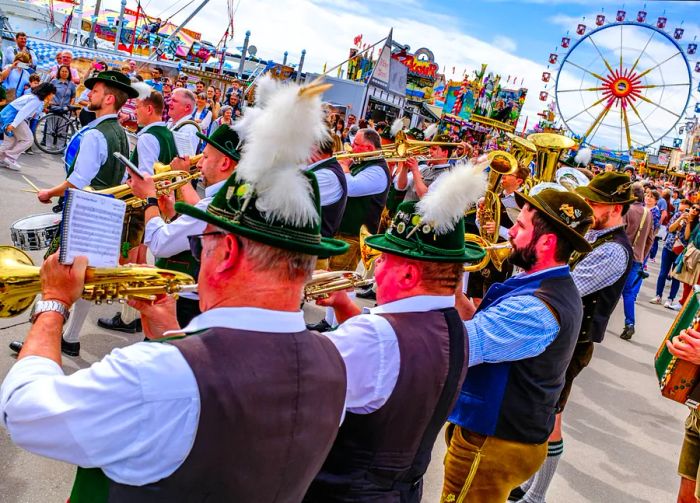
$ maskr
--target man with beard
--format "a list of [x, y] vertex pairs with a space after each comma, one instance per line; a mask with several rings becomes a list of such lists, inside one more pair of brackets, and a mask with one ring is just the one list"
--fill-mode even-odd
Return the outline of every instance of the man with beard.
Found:
[[565, 372], [573, 353], [583, 314], [583, 307], [568, 265], [572, 252], [589, 252], [591, 248], [584, 236], [592, 221], [592, 211], [582, 198], [572, 193], [546, 189], [533, 196], [515, 193], [521, 212], [508, 234], [513, 250], [510, 260], [524, 272], [489, 288], [478, 309], [463, 295], [458, 296], [457, 306], [464, 319], [469, 339], [469, 370], [456, 406], [450, 416], [447, 432], [448, 450], [445, 460], [445, 476], [441, 501], [457, 501], [487, 503], [503, 503], [513, 489], [533, 475], [546, 457], [548, 438], [554, 427], [554, 410], [565, 382]]
[[632, 247], [626, 233], [623, 218], [633, 201], [631, 183], [626, 175], [614, 172], [605, 172], [593, 178], [588, 186], [579, 187], [575, 190], [592, 207], [595, 221], [592, 229], [585, 235], [593, 250], [587, 254], [574, 253], [570, 263], [573, 269], [572, 276], [583, 302], [584, 318], [572, 359], [566, 371], [565, 384], [558, 401], [555, 428], [549, 438], [547, 458], [538, 472], [522, 486], [511, 492], [511, 499], [529, 503], [544, 503], [546, 493], [563, 452], [563, 441], [561, 427], [561, 415], [570, 394], [574, 378], [588, 365], [592, 357], [595, 343], [602, 342], [609, 319], [621, 295], [633, 257]]
[[[117, 114], [119, 110], [129, 98], [136, 98], [139, 92], [130, 85], [130, 80], [120, 72], [112, 71], [105, 71], [85, 81], [85, 85], [90, 91], [88, 108], [95, 112], [96, 118], [74, 135], [67, 146], [64, 159], [67, 169], [67, 177], [65, 181], [49, 189], [40, 190], [37, 195], [40, 202], [50, 204], [53, 197], [59, 197], [59, 206], [62, 206], [63, 196], [68, 187], [82, 189], [88, 186], [96, 190], [106, 189], [120, 184], [125, 172], [125, 166], [112, 155], [116, 152], [128, 157], [129, 147], [126, 133], [117, 120]], [[75, 304], [61, 344], [62, 352], [69, 356], [78, 356], [80, 348], [79, 333], [88, 313], [90, 305], [87, 301], [79, 299]], [[15, 351], [21, 351], [22, 343], [14, 340], [9, 347]], [[47, 255], [54, 252], [58, 246], [57, 240], [48, 251]]]

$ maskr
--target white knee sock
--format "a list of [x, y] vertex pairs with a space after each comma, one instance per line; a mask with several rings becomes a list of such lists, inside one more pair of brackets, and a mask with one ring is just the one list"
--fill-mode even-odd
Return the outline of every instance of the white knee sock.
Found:
[[548, 443], [548, 455], [540, 469], [531, 479], [530, 486], [525, 495], [520, 501], [527, 503], [544, 503], [545, 499], [546, 493], [553, 478], [563, 451], [563, 440]]
[[138, 311], [127, 304], [122, 304], [121, 317], [122, 321], [126, 324], [128, 324], [132, 322], [138, 318]]
[[74, 343], [79, 341], [80, 331], [88, 315], [91, 303], [82, 299], [78, 299], [75, 303], [71, 312], [69, 320], [64, 330], [63, 337], [66, 342]]

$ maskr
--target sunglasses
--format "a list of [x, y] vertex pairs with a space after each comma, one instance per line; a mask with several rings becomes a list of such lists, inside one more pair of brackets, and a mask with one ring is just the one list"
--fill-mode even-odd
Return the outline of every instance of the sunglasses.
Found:
[[225, 233], [221, 231], [215, 231], [211, 232], [195, 235], [188, 236], [189, 244], [191, 253], [193, 257], [197, 262], [201, 262], [201, 256], [203, 248], [203, 238], [206, 236], [220, 235], [224, 235]]

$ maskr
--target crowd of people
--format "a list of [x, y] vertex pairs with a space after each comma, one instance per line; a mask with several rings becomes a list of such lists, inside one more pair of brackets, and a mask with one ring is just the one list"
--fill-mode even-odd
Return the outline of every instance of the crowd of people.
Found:
[[[589, 182], [574, 188], [531, 189], [532, 167], [500, 153], [481, 157], [478, 145], [457, 142], [433, 129], [403, 131], [404, 138], [427, 141], [425, 156], [393, 161], [381, 147], [398, 140], [403, 126], [322, 112], [321, 85], [310, 83], [291, 93], [268, 77], [259, 84], [254, 106], [242, 108], [239, 88], [226, 90], [181, 76], [170, 81], [159, 67], [141, 68], [131, 60], [116, 70], [97, 60], [85, 76], [74, 73], [71, 54], [61, 53], [48, 81], [28, 82], [0, 113], [5, 138], [0, 151], [0, 164], [14, 170], [31, 134], [31, 121], [48, 106], [81, 105], [83, 126], [65, 148], [66, 180], [37, 194], [38, 201], [61, 208], [67, 189], [109, 189], [124, 183], [143, 204], [126, 210], [120, 262], [145, 264], [150, 250], [159, 268], [182, 271], [198, 278], [198, 293], [147, 301], [134, 299], [98, 325], [109, 330], [144, 334], [146, 340], [112, 351], [97, 363], [69, 376], [62, 371], [62, 355], [80, 356], [80, 336], [91, 305], [81, 298], [88, 263], [81, 256], [70, 265], [59, 263], [55, 239], [41, 268], [42, 298], [34, 304], [28, 336], [9, 345], [19, 356], [0, 388], [0, 418], [16, 444], [32, 452], [78, 466], [70, 501], [353, 501], [420, 502], [423, 478], [441, 429], [447, 424], [442, 502], [543, 502], [564, 450], [562, 416], [576, 377], [588, 366], [621, 297], [625, 312], [624, 340], [634, 336], [636, 298], [648, 264], [662, 254], [654, 304], [662, 304], [667, 283], [671, 285], [665, 308], [680, 309], [700, 277], [700, 201], [690, 187], [640, 176], [633, 167], [581, 168]], [[300, 306], [307, 283], [315, 270], [362, 271], [376, 286], [359, 294], [376, 301], [374, 308], [361, 309], [351, 288], [316, 299], [327, 311], [321, 323], [306, 325]], [[694, 501], [699, 455], [697, 412], [692, 412], [682, 456], [680, 501]], [[20, 33], [8, 52], [7, 92], [24, 79], [24, 66], [36, 62]], [[190, 183], [166, 194], [153, 179], [156, 162], [199, 175], [200, 188]], [[700, 364], [700, 333], [689, 329], [669, 343], [671, 353]], [[482, 171], [507, 166], [497, 188], [499, 225], [482, 198], [486, 184]], [[479, 263], [498, 244], [512, 248], [506, 261], [464, 274], [464, 266]], [[486, 249], [464, 235], [484, 232], [493, 237]], [[113, 154], [127, 155], [143, 176], [135, 176]], [[125, 126], [136, 130], [136, 148], [130, 149]]]

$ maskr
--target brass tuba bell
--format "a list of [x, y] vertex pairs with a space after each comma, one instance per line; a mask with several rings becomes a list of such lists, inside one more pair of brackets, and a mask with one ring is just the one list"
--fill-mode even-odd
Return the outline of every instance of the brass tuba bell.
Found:
[[528, 136], [527, 140], [533, 143], [537, 149], [536, 159], [535, 183], [554, 181], [557, 165], [563, 152], [568, 150], [575, 145], [575, 140], [562, 135], [551, 133], [535, 133]]

